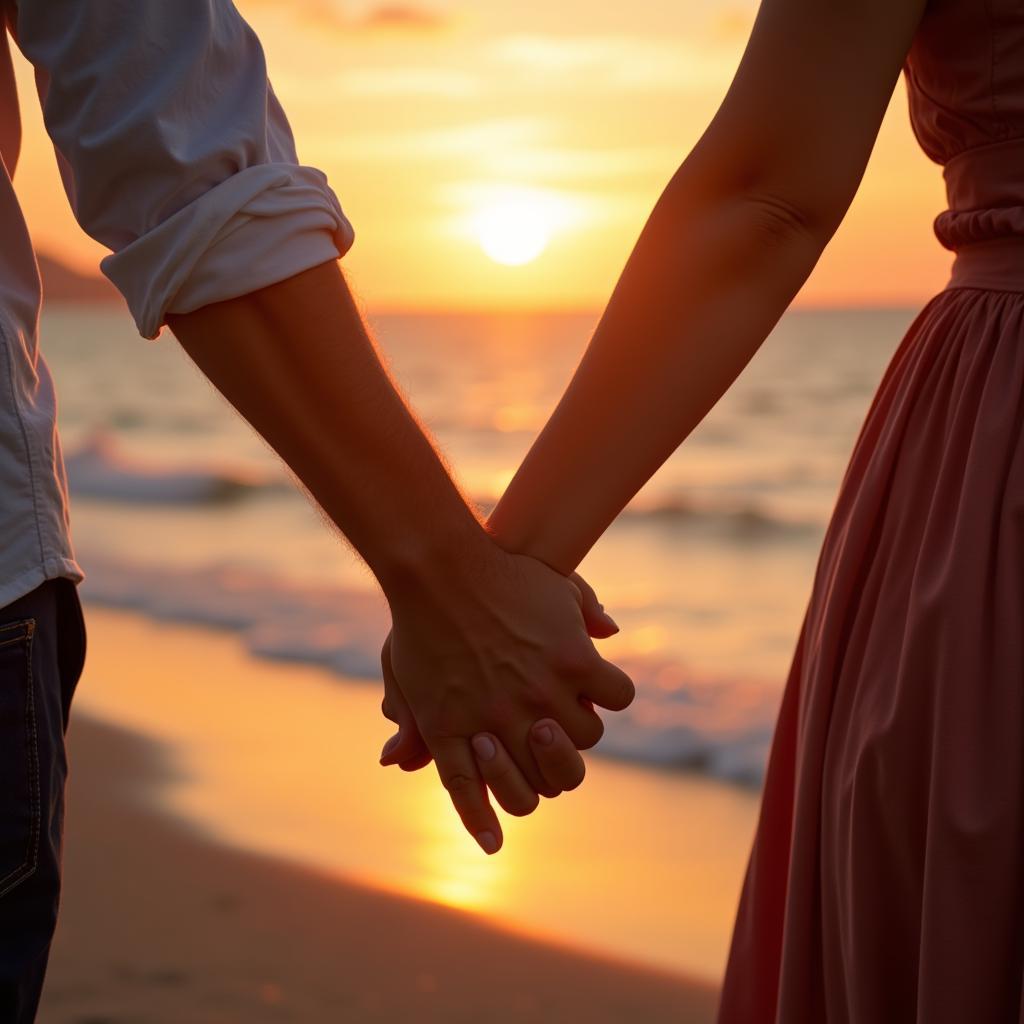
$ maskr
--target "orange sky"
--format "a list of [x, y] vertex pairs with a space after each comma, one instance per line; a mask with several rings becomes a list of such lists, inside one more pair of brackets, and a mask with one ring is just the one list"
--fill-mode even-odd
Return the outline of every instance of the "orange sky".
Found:
[[[636, 235], [664, 184], [712, 117], [738, 61], [756, 5], [725, 0], [636, 0], [628, 5], [605, 5], [579, 0], [520, 0], [514, 5], [493, 0], [439, 0], [420, 8], [303, 0], [287, 5], [265, 0], [237, 0], [265, 45], [272, 83], [292, 123], [300, 159], [324, 170], [356, 229], [357, 241], [344, 263], [356, 291], [374, 308], [600, 307], [607, 298]], [[918, 152], [910, 130], [902, 81], [893, 100], [858, 198], [799, 301], [809, 304], [919, 303], [944, 283], [950, 257], [932, 236], [931, 221], [944, 205], [941, 171]], [[42, 126], [29, 68], [15, 55], [26, 137], [15, 182], [36, 243], [82, 270], [95, 269], [105, 250], [82, 233], [71, 216]], [[542, 255], [522, 266], [502, 266], [483, 252], [476, 224], [509, 193], [533, 203], [553, 229]]]

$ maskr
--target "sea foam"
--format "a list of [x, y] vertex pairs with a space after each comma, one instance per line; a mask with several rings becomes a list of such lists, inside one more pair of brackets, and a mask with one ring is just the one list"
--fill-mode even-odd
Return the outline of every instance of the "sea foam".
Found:
[[[86, 601], [138, 611], [151, 617], [223, 628], [239, 633], [247, 650], [256, 657], [320, 665], [343, 678], [380, 682], [380, 648], [390, 624], [386, 604], [377, 592], [343, 587], [302, 585], [276, 577], [268, 572], [228, 565], [189, 569], [134, 565], [107, 558], [86, 558], [82, 596]], [[779, 701], [779, 689], [763, 682], [704, 677], [678, 661], [662, 656], [628, 653], [615, 659], [637, 684], [637, 698], [625, 712], [602, 714], [607, 731], [593, 753], [669, 769], [690, 770], [746, 786], [760, 786]]]
[[[283, 473], [263, 473], [244, 465], [221, 462], [186, 465], [167, 464], [126, 454], [110, 434], [99, 431], [65, 457], [72, 494], [116, 503], [164, 505], [201, 505], [239, 502], [271, 492], [300, 494]], [[671, 494], [632, 502], [620, 515], [619, 524], [670, 531], [712, 532], [729, 540], [772, 543], [776, 541], [817, 539], [824, 524], [815, 520], [788, 517], [748, 496], [739, 498], [724, 496], [697, 501], [690, 496]], [[477, 496], [473, 503], [486, 515], [498, 501], [492, 496]]]
[[212, 464], [196, 466], [178, 466], [134, 458], [122, 452], [110, 434], [98, 432], [64, 458], [72, 494], [118, 502], [170, 505], [219, 503], [238, 500], [259, 492], [285, 489], [288, 485], [282, 477], [260, 473], [242, 466]]

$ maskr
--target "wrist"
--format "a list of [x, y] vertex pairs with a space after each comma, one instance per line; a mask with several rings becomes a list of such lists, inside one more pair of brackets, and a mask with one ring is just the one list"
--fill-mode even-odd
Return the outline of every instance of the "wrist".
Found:
[[546, 542], [545, 522], [536, 522], [529, 514], [520, 514], [512, 507], [512, 503], [503, 498], [493, 510], [484, 527], [492, 542], [507, 554], [526, 556], [540, 562], [561, 575], [569, 576], [574, 569], [558, 559], [556, 550]]
[[517, 515], [509, 509], [508, 495], [500, 499], [491, 512], [483, 527], [493, 542], [506, 552], [515, 554], [528, 553], [530, 536], [523, 517]]
[[419, 536], [407, 536], [397, 543], [390, 545], [375, 573], [393, 610], [412, 604], [419, 607], [448, 599], [451, 594], [470, 589], [473, 582], [486, 574], [488, 565], [496, 558], [504, 554], [489, 535], [481, 523], [474, 519], [451, 530]]

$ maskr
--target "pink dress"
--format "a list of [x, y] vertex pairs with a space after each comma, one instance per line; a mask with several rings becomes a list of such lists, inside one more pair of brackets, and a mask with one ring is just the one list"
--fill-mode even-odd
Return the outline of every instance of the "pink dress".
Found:
[[1024, 915], [1024, 0], [936, 0], [923, 19], [905, 67], [914, 131], [927, 154], [943, 165], [950, 205], [934, 224], [941, 243], [957, 253], [950, 283], [919, 313], [884, 373], [851, 456], [825, 538], [779, 715], [722, 990], [718, 1024], [1000, 1024], [1023, 1021]]

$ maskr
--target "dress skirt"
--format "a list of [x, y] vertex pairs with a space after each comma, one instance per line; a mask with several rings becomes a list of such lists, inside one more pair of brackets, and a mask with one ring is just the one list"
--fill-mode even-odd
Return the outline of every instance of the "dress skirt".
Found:
[[918, 315], [888, 364], [853, 450], [824, 540], [784, 693], [766, 774], [757, 829], [745, 877], [721, 997], [718, 1024], [996, 1024], [1023, 1021], [1021, 986], [1024, 961], [1024, 242], [1017, 263], [960, 261], [953, 279]]

